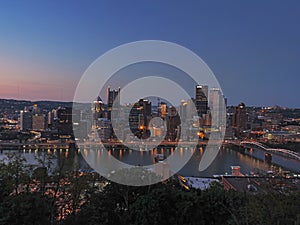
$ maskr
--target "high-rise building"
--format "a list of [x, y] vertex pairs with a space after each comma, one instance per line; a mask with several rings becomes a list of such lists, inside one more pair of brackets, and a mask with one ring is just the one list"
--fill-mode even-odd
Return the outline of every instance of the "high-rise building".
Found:
[[165, 118], [168, 112], [167, 111], [167, 104], [164, 102], [160, 102], [158, 106], [158, 114], [161, 118]]
[[[85, 139], [87, 138], [91, 131], [91, 122], [88, 120], [80, 120], [80, 138]], [[73, 127], [74, 129], [74, 126]]]
[[176, 108], [174, 106], [170, 106], [168, 110], [167, 123], [167, 131], [166, 136], [167, 140], [174, 141], [179, 137], [180, 132], [179, 127], [181, 123], [180, 121], [180, 117], [178, 113]]
[[232, 120], [232, 127], [236, 129], [238, 132], [244, 129], [246, 129], [247, 122], [247, 118], [246, 107], [244, 103], [240, 103], [237, 107], [235, 107]]
[[220, 126], [225, 125], [226, 108], [224, 99], [222, 94], [219, 88], [212, 88], [210, 91], [210, 95], [209, 99], [210, 99], [209, 105], [212, 119], [212, 126], [217, 127], [215, 128], [220, 128]]
[[108, 110], [111, 110], [114, 102], [115, 100], [119, 102], [117, 103], [120, 103], [120, 88], [117, 89], [119, 90], [111, 90], [110, 87], [108, 87], [107, 92], [107, 102]]
[[44, 115], [40, 115], [36, 114], [32, 116], [32, 130], [41, 131], [45, 129], [45, 117]]
[[52, 109], [52, 111], [49, 111], [47, 115], [47, 128], [54, 129], [58, 128], [57, 127], [57, 111], [56, 109]]
[[50, 110], [50, 112], [48, 112], [47, 117], [47, 124], [49, 128], [52, 126], [54, 119], [53, 114]]
[[103, 118], [104, 116], [104, 110], [105, 112], [104, 104], [101, 98], [98, 96], [96, 100], [94, 101], [92, 105], [92, 109], [94, 120], [95, 121], [96, 121], [100, 118]]
[[148, 100], [144, 99], [140, 99], [139, 102], [135, 103], [132, 108], [129, 115], [129, 122], [132, 133], [136, 133], [142, 131], [147, 131], [151, 114], [152, 104]]
[[188, 103], [186, 101], [182, 100], [179, 107], [180, 119], [182, 123], [186, 121], [187, 119], [187, 107]]
[[20, 128], [22, 131], [29, 130], [38, 130], [40, 131], [45, 130], [46, 126], [46, 118], [44, 114], [41, 114], [41, 110], [38, 108], [37, 104], [32, 105], [34, 106], [24, 107], [24, 110], [21, 110], [20, 113]]
[[114, 119], [115, 119], [119, 118], [120, 106], [120, 88], [117, 89], [119, 90], [111, 90], [110, 87], [108, 87], [107, 92], [107, 115], [108, 119], [111, 119], [112, 115], [112, 111], [113, 111], [113, 115]]
[[22, 111], [24, 110], [20, 111], [20, 129], [23, 131], [27, 130], [31, 130], [32, 128], [32, 113], [28, 111]]
[[203, 117], [203, 114], [207, 114], [208, 106], [208, 86], [206, 85], [198, 85], [196, 86], [195, 103], [197, 112], [200, 117]]
[[186, 118], [190, 120], [192, 120], [195, 115], [196, 111], [195, 113], [195, 108], [194, 99], [189, 99], [185, 102], [187, 103], [186, 106]]
[[[58, 132], [61, 137], [64, 137], [69, 138], [73, 136], [72, 123], [72, 109], [71, 107], [68, 107], [64, 108], [59, 108], [57, 111], [57, 124]], [[79, 119], [74, 120], [77, 121], [79, 121]]]
[[111, 138], [112, 134], [112, 128], [111, 121], [106, 118], [100, 118], [99, 120], [98, 118], [97, 124], [98, 130], [97, 128], [98, 136], [102, 141], [107, 141]]

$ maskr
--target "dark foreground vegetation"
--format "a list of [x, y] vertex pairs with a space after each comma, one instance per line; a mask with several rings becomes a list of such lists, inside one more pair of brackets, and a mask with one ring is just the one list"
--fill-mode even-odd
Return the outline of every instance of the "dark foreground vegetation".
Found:
[[[108, 181], [94, 173], [71, 171], [65, 171], [59, 166], [57, 170], [50, 172], [50, 166], [45, 159], [39, 162], [44, 166], [34, 170], [31, 166], [26, 166], [23, 158], [17, 155], [10, 155], [8, 163], [0, 162], [0, 224], [15, 225], [35, 225], [66, 224], [71, 225], [126, 224], [135, 224], [139, 225], [154, 224], [160, 225], [167, 224], [193, 224], [197, 225], [206, 224], [276, 224], [291, 225], [300, 224], [300, 196], [299, 192], [287, 195], [270, 193], [266, 194], [249, 194], [230, 191], [224, 191], [222, 186], [217, 183], [205, 191], [195, 190], [187, 191], [181, 188], [176, 180], [143, 187], [135, 187], [120, 185]], [[137, 172], [136, 179], [140, 179]]]

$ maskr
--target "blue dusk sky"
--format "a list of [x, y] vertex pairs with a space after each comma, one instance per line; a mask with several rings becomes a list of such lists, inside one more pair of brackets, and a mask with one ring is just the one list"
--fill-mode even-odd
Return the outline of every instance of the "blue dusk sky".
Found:
[[69, 101], [73, 99], [74, 92], [80, 78], [89, 65], [102, 54], [111, 49], [125, 43], [142, 40], [161, 40], [173, 42], [188, 48], [197, 54], [205, 61], [215, 74], [230, 105], [235, 105], [242, 101], [247, 105], [266, 106], [278, 105], [288, 107], [300, 107], [299, 103], [300, 89], [300, 1], [170, 1], [44, 1], [20, 1], [9, 0], [0, 2], [0, 98], [9, 98], [39, 100], [45, 99]]

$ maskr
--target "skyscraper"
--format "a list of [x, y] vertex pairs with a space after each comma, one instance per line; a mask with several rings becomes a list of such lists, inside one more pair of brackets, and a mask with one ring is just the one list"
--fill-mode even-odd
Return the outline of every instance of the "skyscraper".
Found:
[[166, 137], [167, 139], [172, 141], [176, 140], [179, 136], [180, 128], [179, 129], [180, 123], [180, 117], [177, 111], [176, 107], [172, 106], [170, 106], [168, 110], [167, 123], [167, 130]]
[[32, 116], [32, 130], [41, 131], [45, 129], [45, 117], [44, 115], [40, 115], [36, 114]]
[[108, 87], [107, 92], [107, 100], [108, 110], [111, 111], [114, 101], [117, 100], [119, 104], [120, 102], [120, 88], [117, 89], [119, 90], [111, 90], [110, 87]]
[[208, 86], [206, 85], [198, 85], [196, 86], [195, 103], [197, 112], [200, 117], [203, 117], [203, 114], [207, 114], [208, 106]]
[[27, 130], [31, 130], [32, 128], [32, 112], [30, 112], [25, 110], [23, 111], [24, 110], [20, 111], [20, 129], [23, 131]]
[[225, 118], [226, 108], [224, 99], [222, 94], [219, 88], [212, 88], [210, 91], [210, 95], [209, 100], [210, 98], [209, 104], [212, 120], [212, 126], [218, 128], [223, 125], [225, 125]]
[[[72, 117], [75, 118], [73, 114], [72, 116], [72, 109], [71, 107], [67, 107], [65, 108], [59, 108], [57, 111], [57, 125], [58, 133], [60, 137], [70, 137], [73, 135], [72, 124]], [[73, 121], [79, 122], [79, 120], [78, 118]], [[79, 112], [75, 113], [78, 114], [78, 113]]]
[[237, 133], [244, 129], [246, 129], [247, 121], [246, 107], [244, 103], [240, 103], [237, 107], [235, 107], [233, 115], [232, 127], [236, 129]]
[[107, 92], [107, 114], [108, 119], [111, 119], [112, 117], [112, 112], [113, 110], [113, 115], [114, 119], [115, 119], [119, 118], [120, 104], [120, 88], [117, 89], [119, 90], [111, 90], [110, 87], [108, 87]]
[[179, 107], [180, 118], [181, 122], [185, 122], [187, 118], [187, 107], [188, 103], [186, 101], [182, 100]]
[[94, 118], [95, 122], [96, 121], [100, 118], [103, 118], [104, 116], [104, 104], [101, 98], [98, 96], [96, 100], [93, 102], [92, 106], [92, 110]]
[[145, 99], [140, 99], [139, 102], [135, 103], [131, 109], [129, 117], [129, 122], [132, 133], [136, 133], [142, 131], [147, 131], [148, 129], [149, 122], [151, 115], [151, 102]]
[[164, 102], [160, 102], [158, 106], [158, 114], [161, 118], [165, 118], [167, 114], [167, 104]]

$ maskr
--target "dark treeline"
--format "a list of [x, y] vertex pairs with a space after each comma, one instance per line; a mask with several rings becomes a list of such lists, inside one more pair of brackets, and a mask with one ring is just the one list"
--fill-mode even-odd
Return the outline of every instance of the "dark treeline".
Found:
[[[62, 166], [50, 173], [51, 166], [44, 157], [40, 162], [42, 166], [38, 169], [33, 170], [30, 166], [26, 166], [24, 159], [17, 155], [10, 155], [8, 163], [0, 162], [0, 224], [15, 225], [41, 225], [66, 224], [71, 225], [126, 224], [136, 224], [140, 225], [153, 224], [161, 225], [166, 224], [199, 224], [281, 224], [285, 225], [292, 224], [300, 224], [300, 194], [296, 192], [292, 194], [286, 195], [272, 193], [255, 195], [230, 191], [224, 191], [222, 186], [217, 183], [205, 191], [193, 190], [188, 191], [181, 188], [176, 180], [155, 184], [150, 186], [136, 187], [120, 185], [109, 181], [92, 173], [81, 173], [76, 170], [72, 171], [64, 171]], [[140, 171], [136, 170], [134, 179], [139, 179]]]

